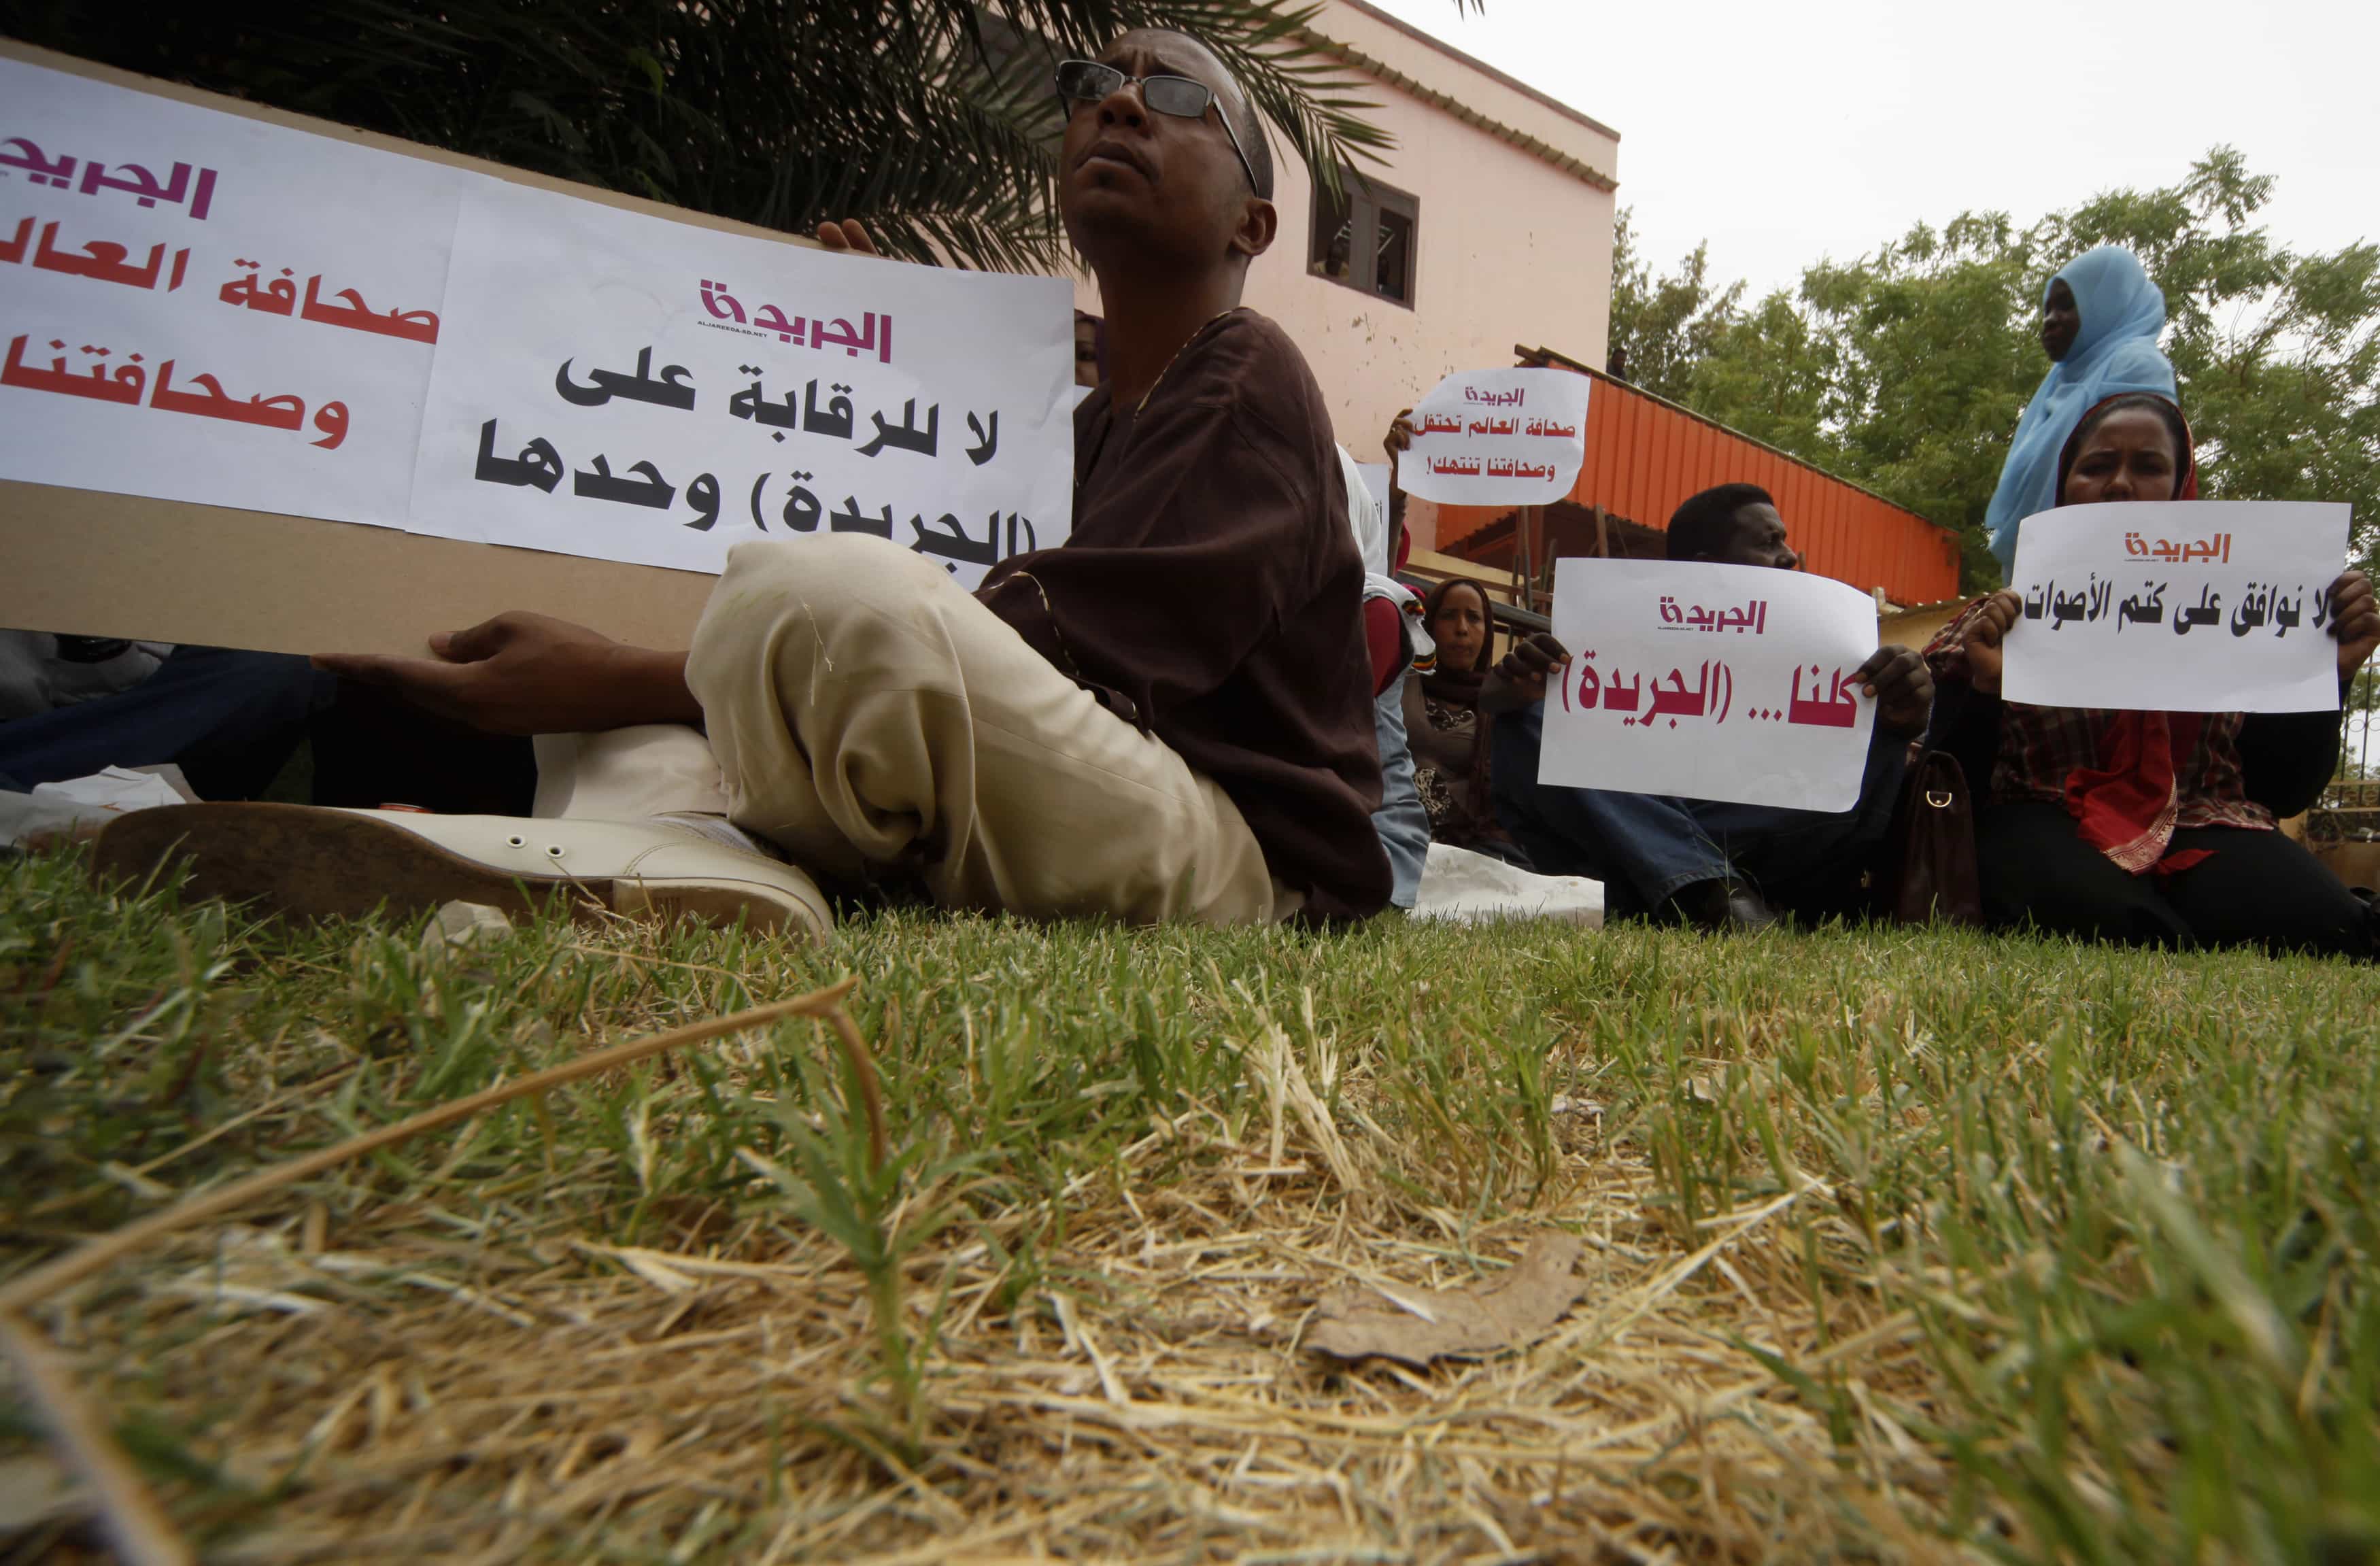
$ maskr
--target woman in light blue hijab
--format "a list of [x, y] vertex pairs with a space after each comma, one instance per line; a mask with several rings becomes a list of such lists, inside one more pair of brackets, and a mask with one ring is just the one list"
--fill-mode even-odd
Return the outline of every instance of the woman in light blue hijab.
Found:
[[2022, 416], [1985, 519], [1990, 549], [2005, 573], [2011, 571], [2020, 523], [2026, 517], [2053, 508], [2059, 451], [2083, 417], [2103, 401], [2128, 392], [2147, 392], [2176, 400], [2176, 376], [2156, 344], [2166, 320], [2164, 297], [2131, 250], [2105, 245], [2083, 253], [2055, 274], [2045, 288], [2041, 341], [2054, 363]]

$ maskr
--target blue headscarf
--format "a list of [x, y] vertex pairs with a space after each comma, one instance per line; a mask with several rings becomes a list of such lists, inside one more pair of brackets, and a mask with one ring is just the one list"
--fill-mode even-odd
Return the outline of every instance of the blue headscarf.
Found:
[[2129, 392], [2150, 392], [2172, 400], [2178, 396], [2174, 371], [2155, 345], [2166, 320], [2164, 297], [2131, 250], [2105, 245], [2079, 256], [2048, 281], [2065, 280], [2076, 301], [2080, 327], [2072, 346], [2049, 370], [2022, 416], [1986, 516], [1989, 547], [2005, 572], [2012, 570], [2019, 525], [2025, 517], [2053, 508], [2058, 453], [2083, 415], [2107, 398]]

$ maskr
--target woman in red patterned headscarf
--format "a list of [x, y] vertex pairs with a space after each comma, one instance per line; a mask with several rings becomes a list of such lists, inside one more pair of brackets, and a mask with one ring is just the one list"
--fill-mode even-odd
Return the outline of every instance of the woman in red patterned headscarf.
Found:
[[[2006, 590], [1969, 605], [1925, 649], [1938, 686], [1931, 742], [1958, 755], [1970, 778], [1985, 785], [1977, 821], [1977, 857], [1985, 913], [1992, 922], [2134, 944], [2172, 946], [2250, 944], [2371, 956], [2375, 936], [2365, 907], [2301, 846], [2276, 830], [2276, 819], [2308, 808], [2336, 769], [2339, 734], [2336, 711], [2255, 714], [2132, 711], [2034, 707], [1999, 698], [2003, 639], [2022, 619], [2018, 595]], [[2058, 456], [2057, 504], [2196, 498], [2193, 444], [2179, 407], [2155, 394], [2131, 393], [2102, 401], [2080, 421]], [[2341, 688], [2380, 643], [2380, 610], [2363, 573], [2349, 570], [2331, 588]]]

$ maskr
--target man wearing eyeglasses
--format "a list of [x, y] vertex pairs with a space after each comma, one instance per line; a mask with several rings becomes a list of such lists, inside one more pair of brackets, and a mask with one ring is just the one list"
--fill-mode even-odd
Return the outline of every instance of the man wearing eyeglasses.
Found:
[[[216, 805], [144, 812], [110, 826], [102, 865], [141, 871], [176, 842], [197, 863], [191, 887], [322, 915], [445, 900], [516, 901], [516, 883], [786, 926], [822, 928], [826, 907], [806, 871], [859, 886], [910, 875], [942, 906], [1225, 923], [1370, 916], [1388, 901], [1390, 870], [1369, 818], [1381, 783], [1359, 608], [1363, 583], [1324, 402], [1304, 359], [1277, 325], [1238, 305], [1246, 270], [1276, 237], [1269, 151], [1245, 95], [1209, 49], [1180, 33], [1139, 30], [1056, 73], [1068, 117], [1058, 177], [1061, 216], [1101, 288], [1109, 377], [1076, 410], [1075, 521], [1066, 545], [1006, 560], [972, 596], [912, 552], [861, 534], [735, 548], [686, 653], [634, 649], [544, 617], [514, 613], [438, 640], [434, 660], [348, 656], [320, 660], [346, 677], [381, 681], [485, 729], [542, 735], [540, 820]], [[874, 253], [859, 225], [828, 224], [822, 243]]]

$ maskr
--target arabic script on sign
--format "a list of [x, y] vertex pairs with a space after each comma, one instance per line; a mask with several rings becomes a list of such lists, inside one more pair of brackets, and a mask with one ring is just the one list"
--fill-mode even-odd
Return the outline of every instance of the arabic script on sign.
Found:
[[2174, 502], [2067, 506], [2024, 520], [2011, 582], [2022, 610], [2005, 644], [2004, 696], [2034, 705], [2187, 711], [2282, 711], [2335, 709], [2338, 700], [2329, 595], [2348, 549], [2349, 507], [2313, 503]]
[[1857, 801], [1874, 721], [1874, 701], [1860, 691], [1858, 672], [1876, 644], [1873, 601], [1842, 584], [1793, 572], [1694, 563], [1564, 559], [1557, 563], [1553, 633], [1574, 655], [1545, 701], [1541, 783], [1826, 810], [1848, 809]]
[[1405, 492], [1425, 499], [1459, 504], [1523, 504], [1549, 503], [1566, 496], [1576, 479], [1584, 450], [1582, 435], [1591, 382], [1586, 376], [1558, 370], [1517, 369], [1464, 372], [1441, 381], [1413, 410], [1414, 441], [1398, 464], [1398, 483]]
[[1062, 282], [900, 265], [702, 231], [555, 195], [508, 188], [473, 193], [464, 201], [417, 475], [414, 527], [449, 536], [688, 569], [718, 570], [735, 541], [844, 532], [870, 533], [935, 560], [970, 588], [1003, 557], [1063, 542], [1071, 508], [1071, 316]]

